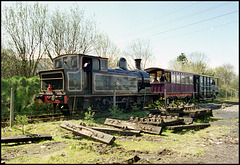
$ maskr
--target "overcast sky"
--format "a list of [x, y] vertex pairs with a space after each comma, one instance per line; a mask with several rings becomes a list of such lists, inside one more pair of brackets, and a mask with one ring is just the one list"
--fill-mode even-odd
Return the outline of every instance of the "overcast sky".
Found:
[[[108, 34], [111, 40], [123, 50], [134, 40], [140, 39], [149, 40], [153, 51], [154, 59], [153, 66], [168, 68], [169, 61], [174, 59], [183, 52], [187, 55], [193, 52], [199, 52], [205, 54], [208, 60], [209, 66], [213, 68], [226, 64], [232, 64], [235, 68], [236, 75], [239, 73], [239, 1], [75, 1], [40, 1], [38, 2], [48, 4], [48, 8], [51, 10], [58, 8], [61, 10], [68, 10], [76, 4], [81, 8], [85, 9], [86, 18], [95, 14], [95, 19], [99, 24], [100, 29]], [[2, 9], [6, 5], [11, 5], [11, 1], [1, 1], [2, 5]]]

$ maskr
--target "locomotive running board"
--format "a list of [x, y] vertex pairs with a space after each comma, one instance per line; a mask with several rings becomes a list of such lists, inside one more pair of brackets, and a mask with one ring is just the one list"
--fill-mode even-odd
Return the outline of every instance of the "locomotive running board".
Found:
[[160, 135], [162, 131], [162, 127], [155, 126], [151, 125], [135, 123], [121, 120], [106, 118], [105, 122], [103, 123], [106, 125], [108, 125], [121, 128], [125, 129], [129, 129], [136, 130], [148, 133]]
[[115, 137], [113, 136], [99, 131], [89, 128], [79, 125], [75, 124], [65, 121], [60, 125], [63, 128], [73, 132], [77, 134], [79, 134], [85, 137], [93, 139], [97, 141], [99, 141], [107, 144], [111, 144], [115, 141]]

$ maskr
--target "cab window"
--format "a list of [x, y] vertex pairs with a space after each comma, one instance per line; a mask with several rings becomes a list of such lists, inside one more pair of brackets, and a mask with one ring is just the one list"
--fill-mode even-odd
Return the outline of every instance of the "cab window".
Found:
[[101, 70], [107, 71], [108, 67], [107, 64], [107, 60], [101, 60]]
[[99, 59], [92, 59], [92, 69], [95, 70], [99, 70], [100, 68], [99, 64], [100, 65]]

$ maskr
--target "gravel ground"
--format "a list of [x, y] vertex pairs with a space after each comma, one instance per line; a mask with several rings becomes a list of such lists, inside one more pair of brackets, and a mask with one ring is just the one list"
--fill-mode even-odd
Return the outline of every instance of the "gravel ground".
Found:
[[239, 105], [227, 105], [227, 107], [223, 109], [217, 109], [213, 110], [213, 116], [217, 118], [221, 118], [223, 120], [219, 120], [209, 123], [213, 126], [217, 125], [218, 126], [222, 126], [226, 125], [229, 126], [231, 125], [238, 126], [238, 129], [234, 129], [230, 131], [230, 133], [225, 135], [213, 143], [211, 150], [207, 151], [204, 156], [196, 158], [191, 158], [188, 162], [204, 164], [239, 164]]

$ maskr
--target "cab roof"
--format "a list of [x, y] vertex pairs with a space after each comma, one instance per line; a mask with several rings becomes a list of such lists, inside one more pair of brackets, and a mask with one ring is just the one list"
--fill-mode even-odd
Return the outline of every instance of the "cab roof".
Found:
[[60, 55], [56, 57], [53, 58], [53, 60], [64, 56], [73, 55], [77, 55], [91, 58], [96, 58], [103, 59], [107, 59], [109, 58], [98, 56], [93, 55], [79, 54], [64, 54]]

